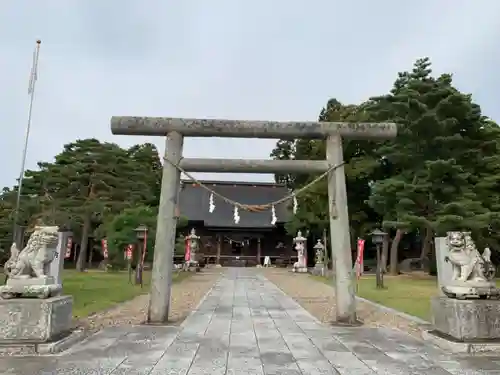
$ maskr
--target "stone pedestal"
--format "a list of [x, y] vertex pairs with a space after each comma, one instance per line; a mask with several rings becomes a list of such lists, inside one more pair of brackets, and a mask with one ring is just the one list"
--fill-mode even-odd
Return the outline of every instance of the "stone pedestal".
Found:
[[184, 270], [190, 272], [200, 272], [201, 269], [198, 263], [198, 262], [189, 260], [191, 261], [187, 261], [184, 265]]
[[24, 278], [20, 277], [16, 278], [9, 278], [6, 284], [0, 287], [0, 297], [4, 299], [9, 299], [15, 297], [32, 297], [47, 298], [51, 296], [56, 296], [60, 294], [62, 290], [62, 285], [56, 283], [56, 280], [51, 276], [40, 278]]
[[443, 297], [436, 297], [431, 300], [432, 317], [435, 330], [446, 337], [461, 342], [492, 342], [496, 341], [500, 342], [500, 300], [460, 300]]
[[299, 251], [298, 260], [298, 261], [294, 263], [293, 268], [293, 272], [302, 273], [307, 273], [308, 271], [307, 264], [305, 260], [305, 258]]
[[45, 299], [31, 299], [23, 298], [7, 300], [0, 300], [0, 345], [30, 343], [45, 343], [59, 340], [71, 332], [72, 322], [72, 308], [73, 300], [71, 296], [61, 296]]
[[316, 276], [324, 276], [325, 271], [325, 267], [323, 263], [316, 263], [315, 266], [312, 271], [312, 274]]

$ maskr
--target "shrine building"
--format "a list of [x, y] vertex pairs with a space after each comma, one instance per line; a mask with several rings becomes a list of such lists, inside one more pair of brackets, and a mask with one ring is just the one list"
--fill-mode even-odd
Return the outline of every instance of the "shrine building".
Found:
[[[265, 256], [270, 256], [272, 263], [283, 262], [288, 264], [295, 262], [297, 258], [292, 243], [292, 237], [287, 235], [284, 226], [291, 216], [290, 201], [275, 206], [276, 223], [272, 224], [272, 213], [270, 209], [262, 212], [250, 212], [238, 209], [239, 223], [234, 222], [234, 206], [221, 200], [202, 187], [189, 181], [182, 181], [179, 199], [179, 210], [178, 214], [188, 220], [188, 226], [181, 229], [180, 233], [187, 235], [192, 228], [196, 229], [196, 233], [200, 238], [200, 252], [204, 258], [206, 263], [217, 264], [224, 266], [253, 266], [263, 263]], [[247, 182], [201, 181], [204, 185], [221, 195], [238, 202], [251, 205], [266, 204], [280, 199], [289, 194], [289, 190], [283, 185], [272, 183]], [[211, 199], [214, 207], [211, 213], [210, 208]]]

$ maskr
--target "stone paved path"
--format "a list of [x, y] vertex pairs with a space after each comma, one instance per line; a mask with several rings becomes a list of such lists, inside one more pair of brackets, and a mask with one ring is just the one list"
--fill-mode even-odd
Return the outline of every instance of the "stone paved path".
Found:
[[283, 292], [253, 269], [228, 269], [207, 296], [199, 308], [178, 327], [164, 327], [142, 326], [115, 328], [106, 328], [65, 353], [57, 356], [0, 359], [0, 374], [10, 375], [61, 374], [137, 375], [184, 374], [192, 375], [203, 374], [220, 375], [255, 374], [340, 374], [441, 375], [458, 374], [471, 375], [500, 374], [500, 358], [487, 357], [463, 358], [454, 357], [398, 331], [376, 328], [335, 328], [324, 326]]

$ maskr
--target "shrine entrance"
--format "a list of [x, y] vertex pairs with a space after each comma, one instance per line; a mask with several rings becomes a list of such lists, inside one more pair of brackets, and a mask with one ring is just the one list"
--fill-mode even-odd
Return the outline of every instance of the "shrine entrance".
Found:
[[[348, 209], [343, 157], [342, 138], [359, 139], [384, 140], [394, 138], [397, 134], [397, 125], [392, 123], [293, 122], [220, 120], [153, 117], [111, 117], [111, 130], [114, 135], [166, 136], [166, 144], [152, 274], [150, 303], [148, 310], [148, 323], [161, 324], [168, 321], [173, 268], [172, 263], [176, 237], [176, 210], [179, 193], [181, 172], [191, 178], [188, 172], [237, 173], [323, 173], [315, 182], [325, 176], [328, 182], [331, 257], [335, 265], [335, 277], [336, 319], [339, 324], [355, 324], [357, 320], [356, 315]], [[182, 158], [183, 137], [267, 138], [272, 139], [326, 139], [326, 160], [264, 160], [228, 159]], [[261, 212], [263, 210], [274, 210], [275, 202], [263, 205], [251, 205], [230, 200], [222, 195], [218, 197], [234, 205], [235, 221], [239, 216], [239, 211]], [[288, 200], [293, 199], [306, 189], [309, 185], [289, 195]]]
[[[187, 234], [186, 230], [194, 229], [199, 237], [199, 259], [203, 259], [207, 264], [217, 264], [223, 266], [232, 266], [236, 264], [240, 266], [253, 267], [263, 263], [265, 256], [270, 256], [274, 264], [280, 255], [293, 257], [292, 244], [293, 237], [287, 234], [284, 226], [292, 217], [292, 213], [288, 206], [287, 202], [275, 205], [274, 209], [257, 212], [252, 212], [239, 208], [235, 219], [234, 203], [221, 199], [220, 195], [235, 201], [242, 202], [253, 206], [264, 205], [270, 202], [286, 198], [290, 193], [289, 189], [281, 184], [265, 182], [221, 181], [205, 180], [200, 180], [194, 183], [190, 179], [181, 180], [181, 187], [178, 200], [178, 213], [187, 220], [187, 225], [178, 236]], [[281, 242], [288, 245], [285, 251], [277, 251], [276, 246]]]

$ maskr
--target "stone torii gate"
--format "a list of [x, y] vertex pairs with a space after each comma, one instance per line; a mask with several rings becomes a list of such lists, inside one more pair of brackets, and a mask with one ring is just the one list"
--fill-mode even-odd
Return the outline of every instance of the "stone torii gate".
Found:
[[[357, 139], [386, 140], [397, 136], [397, 126], [392, 123], [295, 122], [251, 121], [154, 117], [111, 117], [111, 130], [114, 135], [166, 136], [166, 149], [163, 170], [152, 274], [151, 293], [148, 314], [148, 323], [161, 324], [168, 321], [172, 278], [172, 262], [176, 237], [176, 209], [180, 184], [180, 172], [176, 165], [189, 172], [270, 173], [323, 173], [334, 165], [341, 165], [343, 161], [342, 138]], [[184, 137], [266, 138], [271, 139], [327, 139], [326, 160], [258, 160], [182, 158], [183, 141]], [[336, 318], [338, 323], [351, 324], [356, 323], [355, 299], [351, 277], [352, 263], [350, 233], [344, 168], [341, 166], [328, 173], [328, 183], [331, 256], [335, 260]]]

